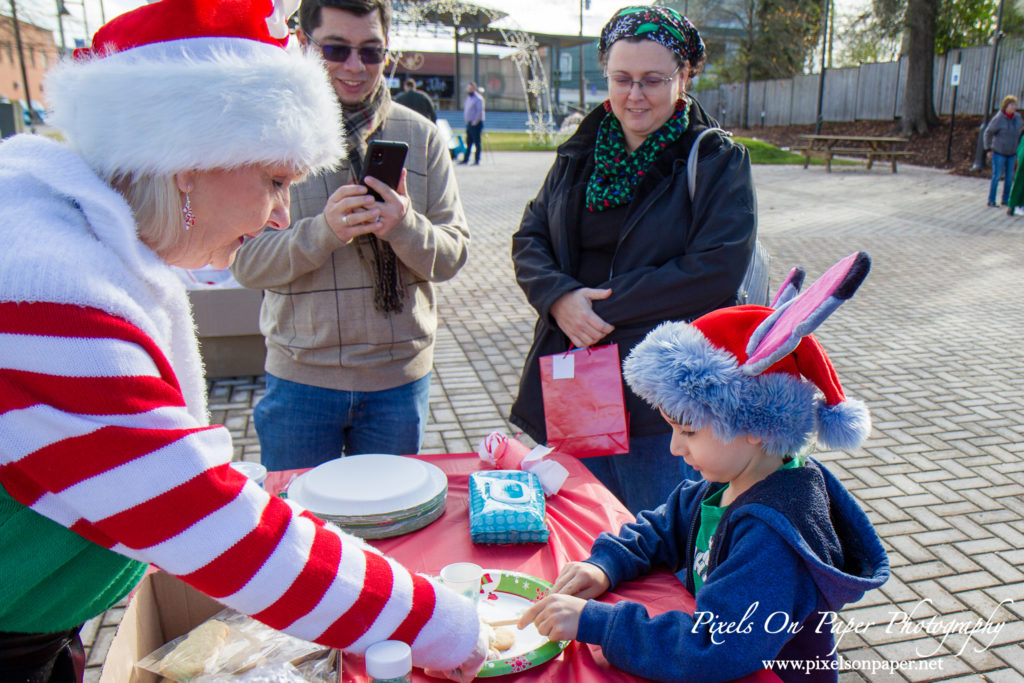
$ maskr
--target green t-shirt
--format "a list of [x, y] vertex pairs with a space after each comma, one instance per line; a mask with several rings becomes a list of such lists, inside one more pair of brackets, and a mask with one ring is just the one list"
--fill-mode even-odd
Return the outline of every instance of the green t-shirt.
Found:
[[72, 628], [103, 612], [123, 597], [141, 580], [148, 566], [115, 553], [46, 518], [15, 500], [0, 485], [0, 617], [0, 631], [28, 633], [52, 633]]
[[[695, 590], [699, 590], [706, 579], [711, 548], [711, 541], [728, 506], [721, 506], [721, 499], [728, 486], [726, 485], [702, 501], [700, 513], [700, 523], [695, 543], [694, 563], [692, 571]], [[805, 457], [798, 456], [781, 465], [778, 469], [790, 469], [801, 467], [805, 461]]]

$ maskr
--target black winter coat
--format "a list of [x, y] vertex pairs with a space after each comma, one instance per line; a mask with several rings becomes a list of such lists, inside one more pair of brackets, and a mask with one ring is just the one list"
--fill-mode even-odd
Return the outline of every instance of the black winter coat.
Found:
[[[710, 311], [736, 303], [736, 293], [752, 255], [756, 234], [756, 201], [749, 157], [745, 148], [714, 134], [702, 140], [694, 200], [691, 205], [687, 184], [686, 163], [691, 144], [708, 123], [699, 107], [691, 104], [689, 129], [654, 161], [631, 203], [606, 282], [592, 286], [613, 290], [607, 299], [592, 301], [594, 312], [616, 329], [598, 344], [618, 343], [620, 360], [652, 329], [665, 320], [690, 321]], [[519, 230], [513, 235], [512, 254], [517, 281], [538, 315], [533, 342], [522, 371], [518, 395], [511, 409], [510, 420], [539, 443], [546, 443], [546, 437], [538, 358], [567, 350], [569, 342], [550, 315], [550, 307], [560, 296], [584, 286], [572, 276], [579, 251], [576, 227], [583, 209], [586, 183], [592, 173], [596, 134], [605, 110], [600, 106], [585, 118], [574, 135], [558, 149], [556, 160], [536, 198], [526, 206]], [[670, 430], [658, 413], [625, 387], [625, 393], [631, 436], [646, 436]]]

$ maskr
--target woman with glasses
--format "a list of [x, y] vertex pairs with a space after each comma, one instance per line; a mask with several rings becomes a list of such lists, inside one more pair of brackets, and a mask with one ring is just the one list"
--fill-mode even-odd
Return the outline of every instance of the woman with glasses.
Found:
[[[602, 30], [598, 54], [607, 75], [609, 98], [582, 121], [575, 134], [558, 149], [557, 158], [536, 198], [528, 205], [511, 247], [517, 280], [539, 317], [510, 419], [539, 443], [546, 441], [538, 358], [570, 348], [617, 343], [621, 358], [656, 325], [669, 320], [691, 320], [717, 308], [733, 305], [755, 241], [755, 196], [747, 150], [714, 133], [701, 142], [696, 186], [692, 200], [688, 190], [686, 162], [695, 138], [712, 123], [685, 90], [704, 62], [704, 45], [697, 30], [686, 18], [669, 8], [644, 6], [619, 9]], [[633, 513], [660, 505], [682, 478], [700, 478], [684, 461], [669, 454], [670, 431], [661, 416], [627, 388], [625, 392], [630, 429], [630, 453], [584, 459], [584, 463]]]

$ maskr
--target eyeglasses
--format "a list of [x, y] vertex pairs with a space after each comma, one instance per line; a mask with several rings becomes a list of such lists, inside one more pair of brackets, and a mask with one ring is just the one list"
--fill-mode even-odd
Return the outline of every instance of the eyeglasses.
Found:
[[318, 47], [321, 51], [325, 60], [333, 62], [346, 62], [354, 49], [363, 64], [378, 64], [383, 62], [387, 52], [386, 48], [378, 46], [365, 46], [356, 48], [346, 45], [322, 45], [307, 35], [309, 42]]
[[611, 87], [615, 89], [623, 92], [632, 90], [633, 84], [638, 85], [641, 91], [654, 92], [658, 91], [667, 86], [676, 76], [680, 70], [678, 66], [670, 75], [666, 76], [648, 75], [637, 81], [632, 80], [629, 76], [621, 74], [605, 75]]

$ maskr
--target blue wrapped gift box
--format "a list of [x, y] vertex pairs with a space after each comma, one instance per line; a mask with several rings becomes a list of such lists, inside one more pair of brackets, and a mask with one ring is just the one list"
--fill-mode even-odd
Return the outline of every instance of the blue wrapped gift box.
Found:
[[550, 534], [545, 524], [546, 505], [539, 478], [531, 472], [516, 470], [490, 470], [474, 472], [470, 475], [469, 486], [470, 504], [469, 508], [471, 540], [475, 543], [491, 544], [546, 543]]

